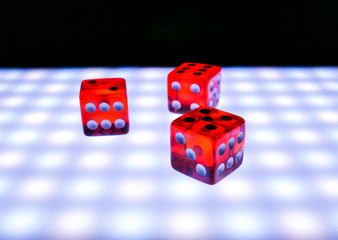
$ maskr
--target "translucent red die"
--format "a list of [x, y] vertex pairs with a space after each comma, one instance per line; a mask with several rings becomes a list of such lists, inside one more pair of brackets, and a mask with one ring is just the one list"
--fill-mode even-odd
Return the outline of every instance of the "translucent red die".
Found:
[[245, 133], [245, 123], [244, 119], [236, 115], [213, 108], [205, 106], [206, 107], [200, 107], [191, 111], [174, 120], [171, 124], [171, 140], [171, 164], [174, 169], [193, 178], [208, 184], [215, 184], [231, 173], [241, 165], [243, 160]]
[[80, 93], [80, 103], [82, 119], [84, 134], [88, 136], [115, 135], [126, 134], [129, 130], [129, 123], [128, 110], [126, 86], [125, 78], [104, 78], [102, 79], [91, 79], [82, 81]]
[[216, 107], [219, 101], [220, 95], [221, 68], [217, 66], [206, 64], [185, 62], [169, 73], [167, 82], [168, 96], [168, 107], [171, 112], [181, 113], [185, 113], [200, 106], [205, 106]]

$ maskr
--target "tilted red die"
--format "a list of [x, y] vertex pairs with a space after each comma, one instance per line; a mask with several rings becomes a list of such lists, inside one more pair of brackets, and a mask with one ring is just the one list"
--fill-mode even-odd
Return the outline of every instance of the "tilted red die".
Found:
[[169, 73], [167, 82], [168, 96], [168, 107], [171, 112], [181, 113], [185, 113], [200, 106], [205, 106], [216, 107], [218, 103], [220, 95], [221, 68], [217, 66], [198, 63], [191, 63], [187, 62], [182, 64]]
[[245, 122], [243, 118], [211, 107], [200, 107], [189, 112], [174, 120], [171, 124], [171, 164], [174, 169], [186, 175], [208, 184], [214, 184], [218, 182], [235, 170], [242, 164], [244, 150], [245, 128]]
[[123, 78], [106, 78], [102, 79], [91, 79], [82, 81], [80, 93], [80, 103], [83, 127], [85, 135], [89, 136], [112, 135], [116, 135], [128, 133], [129, 127], [128, 107], [127, 100], [126, 83]]

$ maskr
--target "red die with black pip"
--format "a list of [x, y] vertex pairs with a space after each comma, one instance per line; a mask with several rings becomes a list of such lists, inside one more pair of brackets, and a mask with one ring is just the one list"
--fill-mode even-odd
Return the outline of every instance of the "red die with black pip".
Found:
[[185, 62], [169, 73], [167, 82], [168, 96], [168, 107], [171, 112], [180, 113], [185, 113], [201, 106], [205, 106], [216, 107], [219, 101], [220, 95], [221, 68], [217, 66], [206, 64]]
[[104, 78], [102, 79], [91, 79], [82, 81], [80, 93], [80, 103], [83, 127], [85, 136], [115, 135], [126, 134], [129, 130], [129, 123], [128, 110], [126, 86], [125, 78]]
[[211, 107], [200, 107], [189, 112], [174, 120], [171, 124], [171, 164], [174, 169], [193, 178], [208, 184], [215, 184], [231, 173], [241, 165], [243, 160], [245, 133], [245, 122], [243, 118]]

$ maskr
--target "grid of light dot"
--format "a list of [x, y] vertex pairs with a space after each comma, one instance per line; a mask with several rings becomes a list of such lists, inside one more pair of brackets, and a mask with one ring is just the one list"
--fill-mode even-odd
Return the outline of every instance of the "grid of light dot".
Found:
[[[173, 68], [134, 68], [75, 68], [53, 69], [0, 69], [0, 239], [11, 239], [63, 238], [72, 239], [152, 239], [156, 238], [179, 239], [270, 239], [276, 237], [291, 239], [334, 239], [338, 237], [338, 163], [338, 68], [325, 67], [307, 68], [222, 68], [222, 80], [219, 109], [241, 116], [246, 120], [246, 140], [244, 157], [242, 166], [215, 186], [208, 186], [175, 171], [170, 167], [169, 125], [179, 114], [170, 113], [167, 108], [166, 77]], [[127, 135], [91, 138], [83, 136], [78, 96], [81, 81], [87, 78], [119, 77], [126, 78], [131, 128]]]

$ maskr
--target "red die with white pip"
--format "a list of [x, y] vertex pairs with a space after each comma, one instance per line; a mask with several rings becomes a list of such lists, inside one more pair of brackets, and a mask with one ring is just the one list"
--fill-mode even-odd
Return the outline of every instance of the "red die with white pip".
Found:
[[127, 102], [126, 81], [122, 78], [104, 78], [102, 79], [91, 79], [82, 81], [80, 93], [80, 103], [83, 127], [85, 136], [113, 135], [127, 134], [129, 130], [128, 106]]
[[169, 73], [167, 82], [168, 96], [168, 107], [171, 112], [180, 113], [185, 113], [201, 106], [216, 107], [219, 101], [220, 95], [221, 68], [217, 66], [206, 64], [185, 62]]
[[171, 124], [171, 164], [174, 169], [193, 178], [208, 184], [215, 184], [231, 173], [241, 165], [243, 160], [245, 133], [245, 122], [243, 118], [214, 108], [206, 107], [200, 107], [189, 112], [174, 120]]

